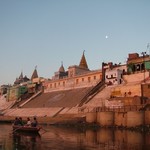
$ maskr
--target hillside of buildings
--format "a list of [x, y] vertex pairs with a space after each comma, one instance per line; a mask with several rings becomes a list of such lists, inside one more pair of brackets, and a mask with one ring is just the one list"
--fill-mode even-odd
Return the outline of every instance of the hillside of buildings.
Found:
[[4, 97], [1, 96], [0, 103], [0, 107], [1, 113], [5, 116], [20, 116], [27, 117], [25, 116], [55, 117], [65, 115], [85, 116], [87, 112], [97, 111], [109, 109], [113, 110], [122, 108], [123, 110], [135, 108], [138, 110], [142, 109], [149, 103], [150, 95], [150, 57], [148, 56], [143, 57], [136, 54], [129, 54], [127, 64], [102, 63], [102, 69], [94, 70], [89, 70], [85, 57], [83, 52], [79, 66], [77, 65], [70, 66], [66, 72], [62, 64], [57, 72], [55, 72], [54, 76], [49, 80], [38, 77], [37, 70], [35, 69], [32, 76], [30, 81], [25, 77], [21, 74], [14, 83], [15, 85], [7, 88], [3, 88], [3, 92], [7, 95]]

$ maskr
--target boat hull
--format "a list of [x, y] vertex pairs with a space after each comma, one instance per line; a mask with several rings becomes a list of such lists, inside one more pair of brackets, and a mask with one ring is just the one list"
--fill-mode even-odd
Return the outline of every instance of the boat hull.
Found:
[[38, 133], [40, 131], [41, 127], [37, 127], [23, 126], [13, 126], [13, 132], [20, 132], [33, 133]]

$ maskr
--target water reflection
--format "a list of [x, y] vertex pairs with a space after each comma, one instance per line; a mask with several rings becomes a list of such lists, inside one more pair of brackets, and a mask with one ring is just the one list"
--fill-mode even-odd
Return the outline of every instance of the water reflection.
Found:
[[17, 150], [20, 149], [40, 149], [40, 145], [39, 142], [41, 141], [41, 137], [40, 134], [32, 134], [18, 133], [14, 133], [12, 134], [13, 140], [13, 149]]
[[84, 130], [79, 130], [72, 128], [66, 128], [50, 126], [43, 126], [44, 130], [40, 130], [40, 134], [31, 134], [17, 133], [13, 134], [11, 126], [12, 125], [2, 124], [0, 126], [0, 150], [65, 150], [99, 150], [148, 150], [150, 145], [150, 134], [144, 134], [137, 132], [122, 130], [115, 130], [102, 128], [97, 130], [90, 130], [92, 129]]

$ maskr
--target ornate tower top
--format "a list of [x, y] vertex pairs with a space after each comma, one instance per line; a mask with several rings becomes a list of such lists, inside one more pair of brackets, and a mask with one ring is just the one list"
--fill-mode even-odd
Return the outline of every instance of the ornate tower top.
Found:
[[61, 67], [59, 68], [59, 72], [65, 72], [64, 65], [63, 67], [63, 62], [61, 62]]
[[23, 79], [23, 72], [21, 70], [21, 73], [19, 77], [19, 79]]
[[36, 65], [35, 68], [35, 69], [31, 77], [31, 80], [35, 78], [38, 78], [37, 67]]
[[86, 69], [88, 69], [88, 67], [84, 53], [85, 51], [84, 49], [81, 60], [80, 61], [79, 67]]

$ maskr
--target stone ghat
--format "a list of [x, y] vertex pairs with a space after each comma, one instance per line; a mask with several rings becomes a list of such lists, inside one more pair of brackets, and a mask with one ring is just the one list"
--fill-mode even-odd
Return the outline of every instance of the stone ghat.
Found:
[[[71, 124], [78, 124], [86, 126], [95, 126], [95, 125], [99, 127], [109, 127], [127, 129], [133, 129], [147, 127], [150, 129], [150, 111], [135, 111], [121, 112], [105, 111], [103, 112], [88, 112], [84, 114], [80, 113], [72, 114], [59, 114], [55, 116], [36, 116], [38, 120], [39, 124], [45, 124], [49, 125], [56, 124], [62, 124], [66, 125]], [[16, 116], [0, 116], [0, 122], [7, 122], [12, 123], [14, 120]], [[20, 114], [20, 117], [22, 117], [23, 121], [26, 122], [27, 116], [22, 116]], [[31, 120], [35, 116], [30, 116]]]

